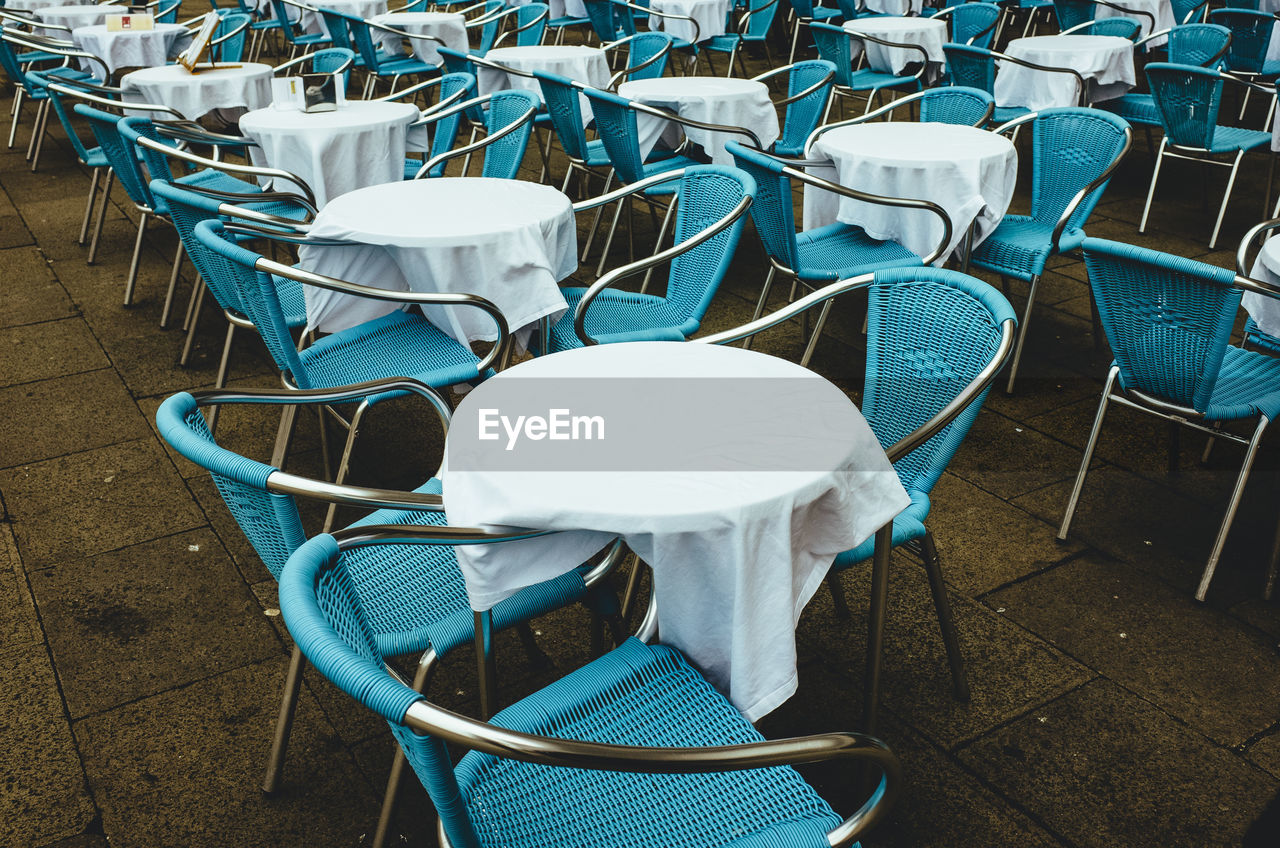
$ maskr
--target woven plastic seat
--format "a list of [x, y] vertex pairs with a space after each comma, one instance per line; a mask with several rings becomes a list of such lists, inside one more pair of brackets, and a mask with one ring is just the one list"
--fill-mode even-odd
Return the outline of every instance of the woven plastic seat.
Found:
[[969, 261], [973, 266], [1030, 283], [1006, 390], [1013, 391], [1040, 278], [1049, 257], [1077, 248], [1084, 236], [1083, 227], [1108, 184], [1110, 176], [1131, 145], [1132, 131], [1127, 123], [1112, 114], [1095, 109], [1063, 108], [1046, 110], [1021, 118], [1033, 128], [1032, 199], [1030, 215], [1005, 215], [996, 229], [974, 248]]
[[[1219, 25], [1202, 23], [1178, 25], [1169, 30], [1150, 34], [1135, 45], [1135, 50], [1157, 38], [1166, 38], [1167, 62], [1205, 67], [1218, 67], [1230, 44], [1231, 34], [1227, 28]], [[1100, 102], [1097, 107], [1113, 112], [1132, 124], [1139, 124], [1145, 127], [1161, 127], [1160, 115], [1153, 96], [1149, 93], [1128, 93], [1119, 97]]]
[[768, 34], [779, 7], [780, 0], [747, 0], [745, 10], [737, 22], [735, 31], [712, 37], [704, 42], [701, 46], [708, 51], [708, 63], [710, 63], [710, 53], [728, 53], [726, 76], [733, 76], [735, 58], [745, 77], [746, 72], [740, 52], [745, 44], [758, 44], [764, 48], [768, 65], [772, 67], [773, 63], [768, 47]]
[[1247, 318], [1243, 332], [1243, 343], [1255, 346], [1273, 354], [1280, 354], [1280, 338], [1264, 333], [1252, 318]]
[[[827, 113], [837, 97], [852, 97], [859, 93], [867, 95], [864, 113], [869, 111], [879, 93], [886, 89], [917, 91], [922, 88], [921, 79], [928, 65], [928, 55], [920, 45], [892, 42], [868, 35], [855, 33], [830, 24], [815, 22], [809, 26], [821, 58], [835, 65], [836, 75], [833, 93], [837, 96], [828, 104]], [[918, 68], [914, 74], [897, 74], [866, 68], [854, 69], [853, 43], [866, 41], [919, 54]]]
[[[1261, 353], [1242, 350], [1228, 344], [1244, 288], [1259, 285], [1225, 269], [1139, 247], [1090, 238], [1083, 245], [1090, 282], [1103, 327], [1115, 356], [1106, 380], [1098, 410], [1058, 535], [1066, 539], [1109, 403], [1117, 403], [1222, 438], [1246, 445], [1245, 457], [1195, 596], [1204, 600], [1245, 487], [1259, 443], [1268, 424], [1280, 414], [1280, 359]], [[1218, 428], [1233, 421], [1255, 421], [1253, 435], [1248, 439]], [[1266, 582], [1269, 596], [1276, 572], [1275, 556]], [[1171, 467], [1176, 454], [1171, 450]]]

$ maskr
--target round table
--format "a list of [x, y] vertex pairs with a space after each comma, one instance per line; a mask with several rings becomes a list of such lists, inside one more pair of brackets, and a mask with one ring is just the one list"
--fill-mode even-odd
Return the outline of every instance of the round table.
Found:
[[[1155, 23], [1155, 31], [1170, 29], [1178, 23], [1175, 17], [1170, 0], [1113, 0], [1116, 5], [1128, 10], [1144, 12], [1153, 16]], [[1126, 15], [1124, 11], [1099, 4], [1095, 8], [1094, 15], [1096, 20], [1114, 17], [1128, 16], [1141, 23], [1141, 36], [1144, 37], [1152, 32], [1149, 19], [1141, 15]], [[1146, 45], [1147, 49], [1160, 46], [1167, 42], [1167, 36], [1154, 40]]]
[[145, 68], [164, 65], [169, 57], [177, 55], [191, 43], [192, 36], [183, 25], [156, 23], [153, 30], [133, 30], [109, 32], [104, 24], [75, 28], [71, 36], [79, 48], [103, 59], [112, 73], [122, 68], [131, 67]]
[[[540, 320], [558, 318], [568, 306], [556, 283], [577, 270], [577, 232], [570, 199], [552, 187], [521, 181], [484, 178], [439, 178], [392, 182], [347, 193], [323, 207], [309, 231], [314, 237], [354, 242], [352, 246], [301, 246], [300, 265], [316, 272], [392, 290], [473, 293], [491, 300], [504, 314], [511, 330], [525, 339]], [[356, 325], [399, 308], [394, 304], [306, 288], [309, 327], [332, 332]], [[463, 343], [495, 339], [492, 321], [474, 308], [428, 307], [425, 313], [432, 323]]]
[[[636, 342], [578, 348], [523, 362], [478, 385], [458, 406], [447, 437], [443, 492], [450, 524], [496, 530], [507, 527], [573, 531], [519, 542], [457, 549], [472, 607], [483, 611], [524, 586], [536, 584], [583, 560], [618, 535], [652, 568], [661, 642], [676, 647], [751, 720], [783, 703], [796, 690], [795, 624], [838, 553], [861, 543], [906, 506], [909, 500], [873, 432], [844, 392], [813, 372], [788, 361], [735, 347], [681, 342]], [[574, 438], [518, 438], [513, 445], [503, 426], [492, 440], [496, 415], [548, 418], [552, 409], [601, 423], [585, 422]]]
[[[589, 85], [594, 88], [606, 88], [611, 76], [607, 57], [603, 51], [594, 47], [571, 45], [539, 45], [496, 48], [485, 53], [485, 58], [495, 63], [518, 71], [531, 72], [536, 70], [554, 74]], [[541, 97], [541, 87], [535, 78], [512, 74], [481, 65], [477, 67], [477, 90], [482, 95], [498, 90], [517, 89], [530, 91]], [[584, 124], [593, 118], [585, 97], [581, 97]]]
[[[1133, 57], [1133, 42], [1116, 36], [1078, 35], [1056, 35], [1013, 39], [1004, 51], [1010, 56], [1042, 65], [1075, 69], [1086, 81], [1086, 103], [1092, 103], [1120, 96], [1133, 87], [1136, 81]], [[1076, 105], [1075, 80], [1069, 74], [1045, 72], [1010, 64], [997, 70], [994, 88], [995, 101], [1004, 106], [1021, 106], [1034, 111], [1055, 107]]]
[[259, 145], [250, 152], [255, 164], [286, 170], [300, 177], [311, 188], [320, 208], [332, 199], [357, 189], [402, 180], [409, 125], [421, 117], [417, 107], [407, 103], [368, 101], [350, 101], [334, 111], [309, 113], [293, 109], [260, 108], [240, 117], [240, 131]]
[[[20, 11], [33, 12], [52, 7], [60, 6], [65, 4], [65, 0], [6, 0], [4, 8], [9, 11]], [[118, 7], [122, 13], [125, 10], [121, 7]]]
[[[583, 0], [549, 0], [549, 20], [555, 20], [562, 17], [587, 18], [587, 11]], [[525, 5], [517, 2], [509, 5]]]
[[[687, 76], [628, 81], [617, 88], [620, 96], [653, 106], [670, 109], [682, 117], [707, 123], [747, 128], [754, 133], [762, 147], [767, 147], [780, 136], [780, 126], [766, 84], [752, 80], [732, 78]], [[741, 134], [723, 133], [682, 126], [651, 115], [637, 114], [641, 153], [647, 156], [661, 138], [668, 147], [676, 147], [682, 134], [701, 146], [715, 164], [733, 165], [733, 158], [723, 147], [728, 139], [751, 144], [750, 137]]]
[[[847, 22], [842, 26], [849, 32], [868, 35], [888, 41], [919, 46], [924, 50], [928, 63], [941, 67], [945, 67], [945, 56], [942, 46], [950, 39], [946, 21], [931, 18], [886, 16], [861, 18]], [[920, 62], [922, 57], [918, 51], [902, 48], [892, 48], [872, 42], [865, 42], [868, 64], [875, 70], [901, 75], [909, 64]], [[857, 51], [852, 58], [857, 60]]]
[[[726, 34], [726, 17], [733, 6], [732, 0], [651, 0], [649, 5], [652, 10], [671, 15], [682, 15], [693, 19], [697, 24], [696, 41], [704, 41], [715, 36]], [[694, 27], [687, 21], [651, 15], [649, 19], [650, 29], [664, 31], [668, 33], [678, 40], [695, 41]]]
[[[940, 262], [957, 249], [972, 224], [975, 245], [996, 228], [1009, 206], [1016, 186], [1017, 154], [1014, 146], [1006, 137], [973, 127], [940, 123], [880, 122], [836, 128], [820, 136], [810, 151], [810, 159], [831, 159], [832, 167], [813, 167], [810, 173], [852, 188], [882, 196], [928, 200], [942, 206], [952, 221], [951, 240]], [[942, 235], [942, 223], [930, 212], [881, 206], [835, 196], [830, 192], [805, 188], [803, 227], [808, 230], [837, 221], [862, 227], [874, 238], [894, 240], [922, 256], [934, 249]]]
[[[469, 49], [464, 16], [459, 13], [435, 12], [403, 12], [377, 15], [372, 22], [395, 28], [411, 34], [433, 36], [441, 39], [446, 47], [465, 54]], [[435, 42], [421, 39], [407, 39], [415, 57], [426, 63], [438, 66], [443, 63]], [[393, 56], [404, 54], [403, 44], [406, 39], [375, 28], [372, 32], [386, 53]]]
[[259, 109], [271, 104], [272, 66], [258, 63], [246, 63], [233, 67], [220, 67], [193, 74], [179, 65], [165, 65], [137, 70], [125, 75], [120, 82], [126, 100], [170, 106], [191, 121], [217, 109]]
[[35, 15], [43, 22], [74, 30], [80, 27], [103, 24], [108, 14], [126, 14], [127, 8], [120, 6], [90, 5], [65, 5], [40, 8]]
[[896, 16], [919, 15], [923, 8], [923, 0], [865, 0], [864, 6], [869, 11], [883, 15]]
[[[387, 13], [388, 9], [387, 0], [325, 0], [322, 7], [354, 15], [364, 19], [371, 19], [378, 15]], [[322, 34], [327, 37], [330, 35], [321, 13], [305, 9], [300, 16], [300, 24], [304, 32]]]
[[[1257, 324], [1260, 331], [1268, 335], [1280, 338], [1280, 299], [1269, 297], [1252, 292], [1244, 292], [1241, 304]], [[1263, 244], [1249, 275], [1258, 280], [1280, 286], [1280, 238], [1272, 237]]]

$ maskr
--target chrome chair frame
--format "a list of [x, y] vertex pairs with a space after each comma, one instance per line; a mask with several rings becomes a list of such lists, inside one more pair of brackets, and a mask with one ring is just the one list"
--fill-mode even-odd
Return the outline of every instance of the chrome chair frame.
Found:
[[[812, 144], [823, 134], [830, 130], [845, 126], [855, 125], [872, 121], [882, 116], [888, 115], [896, 108], [912, 104], [929, 96], [940, 89], [934, 88], [911, 93], [885, 104], [866, 114], [820, 126], [811, 134], [806, 142], [806, 150], [811, 149]], [[975, 127], [983, 127], [989, 122], [996, 106], [993, 101], [989, 106], [985, 116], [978, 122], [971, 125]], [[979, 89], [965, 89], [967, 90], [980, 91]], [[940, 87], [944, 91], [949, 87]]]
[[[922, 79], [929, 65], [928, 53], [921, 45], [891, 41], [867, 34], [843, 30], [846, 37], [856, 41], [868, 41], [890, 48], [899, 48], [918, 53], [921, 58], [918, 69], [911, 75], [917, 86], [923, 87]], [[823, 117], [824, 123], [829, 116], [831, 108], [839, 97], [854, 98], [858, 92], [853, 89], [842, 91], [838, 81], [832, 88], [833, 97], [829, 101]], [[875, 88], [867, 90], [867, 99], [864, 108], [864, 115], [869, 111], [873, 102], [883, 89]], [[867, 62], [867, 51], [864, 43], [857, 61], [860, 65]]]
[[[666, 44], [654, 55], [632, 67], [626, 67], [613, 73], [605, 89], [616, 93], [617, 86], [631, 75], [662, 60], [667, 57], [673, 48], [675, 42], [671, 41]], [[608, 57], [608, 52], [627, 45], [641, 33], [637, 33], [601, 46], [600, 48]], [[610, 66], [617, 63], [612, 61]]]
[[[952, 24], [953, 23], [949, 20], [959, 6], [948, 6], [934, 11], [930, 16], [932, 19], [945, 19], [948, 27], [948, 35], [950, 35]], [[972, 46], [975, 40], [993, 32], [999, 24], [1004, 11], [1002, 11], [1002, 15], [998, 16], [989, 26], [978, 32], [962, 43], [966, 45]]]
[[[462, 156], [466, 156], [462, 176], [466, 176], [471, 155], [480, 150], [517, 131], [524, 125], [533, 121], [538, 111], [537, 107], [531, 107], [517, 119], [498, 131], [488, 134], [482, 139], [467, 144], [460, 148], [440, 154], [424, 162], [412, 179], [428, 178], [432, 169], [452, 159]], [[488, 102], [494, 92], [458, 103], [443, 109], [438, 108], [425, 113], [415, 126], [430, 123]]]

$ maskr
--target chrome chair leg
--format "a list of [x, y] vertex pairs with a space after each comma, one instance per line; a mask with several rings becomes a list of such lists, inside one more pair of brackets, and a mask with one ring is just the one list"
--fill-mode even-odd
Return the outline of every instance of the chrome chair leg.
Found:
[[102, 168], [97, 167], [93, 169], [91, 180], [91, 184], [86, 204], [80, 232], [77, 240], [77, 244], [84, 245], [88, 237], [89, 226], [96, 198]]
[[[366, 399], [359, 404], [350, 421], [347, 437], [334, 480], [335, 484], [342, 484], [349, 470], [352, 451], [364, 415], [371, 406]], [[336, 516], [337, 503], [331, 503], [327, 510], [322, 532], [328, 533]]]
[[870, 597], [862, 729], [864, 733], [874, 735], [876, 731], [880, 684], [880, 676], [888, 593], [888, 576], [892, 543], [892, 520], [877, 531], [875, 537], [875, 552], [873, 558]]
[[297, 414], [297, 406], [284, 406], [281, 412], [281, 419], [270, 462], [272, 466], [283, 470], [284, 462], [292, 436]]
[[86, 263], [90, 265], [94, 264], [107, 210], [110, 200], [110, 195], [115, 176], [113, 169], [108, 168], [100, 202], [100, 205]]
[[1271, 600], [1277, 575], [1277, 571], [1280, 566], [1280, 522], [1278, 522], [1270, 558], [1267, 577], [1264, 589], [1264, 600]]
[[[590, 231], [580, 261], [585, 262], [596, 236], [603, 214], [604, 206], [597, 206], [595, 214], [593, 218]], [[612, 184], [615, 174], [615, 170], [611, 167], [606, 177], [605, 185], [602, 191], [602, 195], [608, 193]]]
[[[654, 253], [662, 251], [662, 244], [671, 221], [676, 205], [674, 197], [672, 202], [668, 204], [667, 210], [663, 217], [661, 224], [658, 230], [657, 240], [654, 249]], [[640, 288], [640, 293], [646, 293], [653, 273], [653, 269], [651, 266], [646, 272]], [[650, 200], [650, 207], [652, 212], [652, 203]]]
[[[753, 314], [752, 321], [758, 320], [763, 313], [771, 288], [774, 277], [776, 273], [776, 268], [771, 265], [765, 279], [757, 305]], [[743, 349], [750, 349], [755, 336], [748, 336], [743, 343]]]
[[141, 212], [129, 271], [126, 282], [123, 305], [127, 307], [132, 304], [134, 291], [137, 279], [140, 262], [142, 246], [146, 223], [150, 213]]
[[1195, 595], [1196, 600], [1203, 602], [1217, 565], [1228, 534], [1236, 513], [1256, 455], [1258, 445], [1269, 420], [1265, 416], [1261, 416], [1247, 448], [1244, 461], [1231, 495], [1225, 515]]
[[1006, 394], [1013, 394], [1015, 381], [1019, 367], [1025, 341], [1029, 327], [1037, 289], [1040, 278], [1039, 275], [1034, 275], [1030, 281], [1028, 294], [1023, 318], [1018, 329], [1018, 335], [1012, 358], [1006, 389]]
[[1228, 202], [1231, 195], [1238, 172], [1239, 165], [1245, 152], [1242, 148], [1237, 153], [1234, 161], [1231, 166], [1231, 172], [1209, 245], [1211, 249], [1215, 247]]
[[38, 168], [40, 156], [42, 152], [44, 139], [46, 131], [50, 109], [49, 105], [50, 101], [46, 99], [40, 103], [33, 129], [33, 133], [29, 149], [28, 157], [31, 162], [30, 171], [34, 173]]
[[[236, 326], [229, 323], [226, 335], [214, 386], [216, 388], [223, 388], [226, 384], [230, 351]], [[220, 407], [215, 404], [206, 408], [206, 416], [210, 433], [216, 434], [217, 415]]]
[[623, 208], [628, 198], [622, 198], [617, 201], [613, 218], [605, 244], [598, 265], [596, 273], [597, 277], [601, 276], [604, 272], [605, 265]]
[[624, 592], [620, 610], [620, 615], [623, 620], [628, 618], [637, 594], [642, 573], [643, 563], [637, 555], [631, 553], [632, 566]]
[[14, 147], [17, 127], [21, 112], [21, 107], [25, 94], [25, 90], [19, 85], [15, 90], [13, 102], [11, 109], [11, 126], [7, 145], [10, 150]]
[[1157, 155], [1152, 177], [1138, 229], [1138, 233], [1144, 233], [1158, 178], [1163, 161], [1165, 151], [1167, 147], [1167, 139], [1162, 139], [1159, 151]]
[[1090, 434], [1083, 453], [1082, 462], [1072, 489], [1064, 516], [1057, 535], [1059, 541], [1066, 539], [1088, 471], [1111, 396], [1119, 372], [1117, 367], [1111, 367], [1103, 389], [1100, 402]]
[[947, 593], [941, 570], [940, 559], [932, 532], [926, 529], [926, 533], [922, 542], [923, 559], [952, 677], [954, 698], [967, 703], [971, 698], [971, 692], [960, 646], [953, 613]]
[[180, 273], [184, 249], [182, 244], [179, 240], [174, 256], [168, 285], [160, 319], [160, 329], [166, 329], [171, 315], [174, 297]]
[[203, 305], [205, 293], [208, 288], [199, 279], [193, 289], [193, 296], [192, 303], [188, 310], [187, 332], [179, 362], [180, 367], [187, 367], [195, 337], [196, 324], [199, 312]]
[[801, 367], [807, 367], [810, 360], [816, 349], [816, 346], [828, 316], [833, 301], [829, 298], [824, 304], [801, 359], [800, 362]]
[[285, 681], [284, 690], [262, 787], [263, 793], [269, 796], [274, 794], [280, 786], [282, 768], [292, 724], [295, 714], [305, 660], [301, 651], [295, 643], [291, 657]]

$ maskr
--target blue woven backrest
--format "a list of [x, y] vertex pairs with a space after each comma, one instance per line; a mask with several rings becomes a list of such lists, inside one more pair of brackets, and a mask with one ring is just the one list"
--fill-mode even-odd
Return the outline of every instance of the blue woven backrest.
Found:
[[837, 0], [837, 6], [841, 12], [841, 18], [845, 21], [856, 20], [860, 15], [859, 6], [859, 0]]
[[299, 389], [313, 388], [299, 357], [286, 321], [275, 284], [269, 275], [256, 271], [255, 264], [260, 256], [238, 244], [223, 228], [221, 222], [207, 220], [198, 223], [194, 229], [194, 235], [208, 250], [207, 260], [212, 267], [213, 273], [222, 275], [225, 285], [236, 289], [244, 312], [249, 317], [280, 370], [290, 376]]
[[947, 86], [926, 90], [920, 101], [920, 121], [975, 126], [981, 122], [994, 101], [993, 96], [982, 89], [958, 86]]
[[35, 88], [46, 92], [51, 102], [52, 107], [60, 122], [77, 155], [82, 162], [86, 162], [88, 155], [88, 150], [71, 119], [71, 115], [62, 95], [57, 92], [47, 88], [48, 78], [40, 72], [32, 71], [27, 76], [28, 83]]
[[[646, 32], [636, 35], [628, 44], [628, 67], [633, 68], [653, 57], [674, 41], [673, 37], [665, 32]], [[634, 73], [628, 74], [628, 80], [634, 80], [658, 78], [664, 74], [669, 56], [669, 51], [658, 60]]]
[[1230, 30], [1232, 36], [1225, 60], [1225, 66], [1228, 70], [1255, 73], [1261, 73], [1267, 56], [1275, 19], [1272, 15], [1245, 9], [1219, 9], [1210, 13], [1209, 22], [1224, 26]]
[[291, 497], [267, 491], [266, 480], [277, 469], [237, 454], [218, 445], [210, 433], [203, 415], [191, 395], [184, 392], [168, 398], [162, 403], [156, 414], [157, 429], [166, 442], [183, 457], [210, 472], [216, 486], [228, 509], [273, 577], [279, 580], [288, 557], [305, 542], [306, 537], [296, 505]]
[[[486, 147], [482, 176], [503, 179], [515, 179], [522, 163], [533, 127], [531, 116], [519, 128]], [[487, 129], [490, 136], [522, 119], [529, 109], [537, 110], [541, 102], [534, 92], [520, 90], [494, 92], [490, 97], [487, 119]]]
[[[628, 7], [627, 0], [610, 0], [614, 7], [614, 18], [620, 37], [628, 37], [637, 34], [636, 19], [635, 15], [644, 13], [636, 12]], [[637, 5], [649, 8], [648, 0], [641, 2], [632, 2], [631, 5]]]
[[[0, 37], [0, 66], [10, 80], [16, 84], [23, 84], [27, 82], [26, 75], [18, 62], [12, 45]], [[5, 28], [0, 26], [0, 36], [4, 34]]]
[[833, 64], [836, 70], [835, 84], [849, 88], [852, 82], [853, 60], [850, 34], [840, 27], [816, 22], [808, 27], [816, 45], [820, 58]]
[[535, 70], [534, 75], [538, 79], [546, 109], [563, 150], [569, 158], [581, 161], [585, 159], [587, 142], [579, 93], [566, 77]]
[[953, 84], [981, 90], [990, 93], [994, 93], [995, 61], [990, 51], [981, 47], [949, 43], [943, 47], [947, 68]]
[[[665, 299], [687, 319], [700, 321], [730, 264], [747, 217], [743, 216], [707, 241], [676, 257], [671, 263]], [[674, 243], [681, 243], [726, 215], [745, 197], [754, 197], [758, 188], [750, 175], [737, 168], [708, 165], [688, 167], [680, 183], [674, 229]]]
[[516, 34], [516, 46], [534, 46], [542, 43], [549, 17], [549, 8], [548, 4], [540, 2], [531, 2], [517, 8], [516, 20], [519, 26], [525, 26], [545, 12], [548, 16], [543, 18], [540, 22]]
[[213, 57], [214, 61], [235, 63], [242, 61], [247, 34], [249, 30], [248, 25], [251, 21], [251, 15], [240, 13], [233, 13], [222, 16], [214, 34], [215, 39], [220, 38], [232, 32], [243, 24], [245, 28], [216, 46]]
[[786, 0], [799, 18], [812, 19], [814, 5], [813, 0]]
[[993, 3], [973, 2], [959, 4], [949, 15], [951, 41], [962, 44], [971, 44], [978, 47], [990, 49], [995, 31], [995, 26], [1001, 14], [1000, 8]]
[[1208, 67], [1212, 61], [1221, 62], [1217, 57], [1221, 56], [1231, 41], [1231, 33], [1226, 27], [1215, 24], [1190, 24], [1175, 27], [1169, 31], [1167, 46], [1169, 63]]
[[1169, 143], [1186, 147], [1207, 149], [1213, 144], [1224, 83], [1216, 70], [1186, 65], [1175, 65], [1167, 63], [1149, 63], [1145, 69], [1151, 93]]
[[444, 62], [446, 70], [452, 73], [474, 73], [474, 66], [467, 57], [467, 54], [462, 53], [440, 45], [437, 50]]
[[[1089, 108], [1060, 108], [1043, 110], [1033, 122], [1033, 180], [1031, 214], [1038, 222], [1051, 224], [1057, 221], [1077, 193], [1104, 173], [1126, 148], [1128, 124], [1124, 120], [1109, 113]], [[1068, 229], [1082, 227], [1106, 188], [1108, 180], [1095, 187], [1079, 205], [1068, 223]]]
[[[287, 42], [292, 45], [295, 37], [293, 22], [299, 17], [296, 9], [291, 18], [290, 7], [282, 0], [270, 0], [271, 6], [276, 19], [281, 23], [281, 30]], [[350, 48], [350, 44], [340, 44], [335, 41], [335, 46]]]
[[154, 201], [147, 186], [147, 182], [134, 152], [134, 146], [122, 136], [119, 125], [122, 117], [82, 103], [76, 103], [72, 111], [87, 119], [94, 136], [111, 166], [118, 180], [124, 187], [131, 200], [136, 204], [149, 208], [154, 208]]
[[1140, 21], [1134, 18], [1126, 17], [1113, 17], [1096, 21], [1088, 29], [1088, 34], [1092, 35], [1120, 37], [1132, 41], [1137, 39], [1141, 33], [1142, 25]]
[[299, 648], [317, 670], [346, 693], [387, 720], [406, 757], [430, 795], [451, 844], [457, 848], [478, 848], [478, 840], [469, 820], [445, 745], [435, 737], [415, 735], [403, 726], [404, 713], [423, 696], [392, 678], [384, 667], [355, 586], [343, 564], [343, 557], [332, 537], [324, 533], [306, 542], [289, 560], [280, 581], [280, 607], [289, 631]]
[[643, 178], [643, 157], [640, 152], [639, 139], [635, 113], [626, 99], [608, 92], [588, 88], [585, 93], [590, 102], [595, 120], [597, 133], [618, 176], [623, 183], [635, 182]]
[[1202, 15], [1208, 0], [1169, 0], [1174, 14], [1175, 23], [1180, 25], [1189, 22], [1190, 17], [1198, 17]]
[[[362, 62], [368, 64], [370, 59], [352, 38], [346, 16], [338, 11], [321, 7], [320, 11], [333, 46], [349, 49], [360, 55]], [[375, 63], [369, 67], [376, 67]]]
[[[177, 147], [177, 142], [160, 135], [151, 119], [139, 116], [126, 117], [118, 123], [118, 129], [121, 135], [134, 151], [141, 154], [149, 179], [160, 179], [170, 183], [174, 179], [169, 158], [163, 154], [138, 144], [138, 139], [144, 137], [171, 147]], [[163, 203], [156, 201], [162, 209]]]
[[169, 215], [182, 242], [186, 253], [222, 309], [245, 314], [238, 291], [219, 265], [220, 258], [195, 237], [195, 228], [201, 222], [207, 220], [220, 220], [218, 209], [221, 201], [172, 183], [157, 179], [151, 181], [150, 188], [154, 196], [163, 199], [169, 211]]
[[1235, 274], [1225, 269], [1148, 249], [1090, 237], [1083, 242], [1085, 261], [1100, 320], [1120, 371], [1122, 385], [1201, 412], [1207, 408], [1229, 340], [1242, 292], [1231, 285]]
[[751, 13], [747, 21], [746, 37], [755, 40], [765, 38], [771, 27], [781, 1], [773, 2], [769, 0], [748, 0], [747, 7]]
[[1060, 29], [1064, 30], [1095, 19], [1096, 5], [1092, 0], [1053, 0], [1053, 5]]
[[[834, 81], [834, 76], [827, 84], [802, 98], [787, 104], [781, 134], [774, 146], [774, 150], [787, 155], [801, 155], [806, 140], [819, 124], [826, 109]], [[821, 59], [796, 62], [789, 74], [788, 83], [788, 97], [792, 97], [822, 81], [835, 67], [831, 62]]]
[[[349, 34], [350, 41], [349, 45], [339, 44], [335, 38], [334, 42], [335, 46], [354, 48], [363, 61], [366, 67], [374, 71], [380, 66], [377, 46], [374, 42], [370, 29], [364, 20], [357, 16], [344, 13], [331, 13], [340, 17], [343, 22], [339, 27]], [[327, 9], [324, 14], [327, 25], [332, 33], [335, 26], [330, 13]]]
[[785, 267], [795, 270], [799, 268], [799, 261], [791, 181], [783, 172], [784, 164], [738, 142], [730, 140], [726, 144], [726, 149], [733, 156], [736, 166], [751, 176], [757, 186], [750, 214], [758, 234], [769, 256]]
[[[603, 43], [609, 43], [616, 40], [620, 37], [620, 27], [617, 17], [615, 5], [609, 0], [584, 0], [588, 20], [595, 35]], [[630, 10], [626, 10], [629, 14]]]
[[[893, 269], [877, 272], [869, 293], [866, 372], [862, 411], [882, 445], [887, 448], [925, 423], [959, 395], [998, 352], [1002, 322], [1014, 319], [1013, 310], [1002, 295], [986, 283], [958, 272], [932, 267]], [[933, 437], [894, 463], [905, 487], [928, 493], [953, 457], [985, 401], [985, 390], [966, 410]]]
[[[456, 141], [464, 112], [455, 112], [432, 123], [431, 147], [430, 158], [440, 155], [451, 150]], [[442, 101], [461, 90], [466, 92], [456, 103], [473, 98], [476, 87], [476, 79], [474, 74], [449, 72], [442, 77], [440, 85], [440, 97]], [[445, 166], [441, 164], [431, 172], [431, 177], [443, 176]]]
[[1224, 0], [1224, 7], [1228, 8], [1249, 10], [1256, 11], [1260, 11], [1260, 0]]
[[158, 8], [160, 11], [156, 14], [155, 21], [159, 23], [176, 23], [182, 4], [181, 0], [174, 2], [170, 0], [162, 0]]
[[347, 70], [342, 72], [340, 83], [341, 89], [345, 92], [350, 77], [350, 68], [354, 66], [355, 53], [349, 49], [338, 47], [330, 47], [315, 51], [312, 55], [310, 65], [313, 73], [337, 74], [338, 69], [351, 62]]

